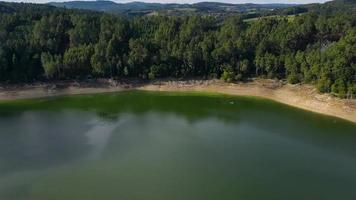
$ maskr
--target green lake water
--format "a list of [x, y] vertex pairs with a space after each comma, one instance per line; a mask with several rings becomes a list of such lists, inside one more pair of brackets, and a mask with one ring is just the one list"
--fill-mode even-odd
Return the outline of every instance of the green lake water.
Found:
[[5, 102], [0, 102], [0, 200], [7, 200], [340, 200], [356, 200], [356, 124], [339, 119], [308, 112], [263, 99], [210, 94], [187, 93], [133, 92], [103, 94]]

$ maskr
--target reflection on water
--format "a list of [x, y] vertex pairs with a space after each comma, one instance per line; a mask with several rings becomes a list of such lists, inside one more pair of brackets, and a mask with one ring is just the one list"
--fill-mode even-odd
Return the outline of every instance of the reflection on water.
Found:
[[85, 144], [86, 139], [83, 134], [91, 128], [90, 125], [83, 123], [86, 119], [85, 115], [70, 111], [51, 113], [43, 111], [37, 112], [26, 112], [10, 117], [0, 119], [0, 159], [1, 163], [0, 168], [0, 175], [9, 171], [15, 171], [25, 169], [41, 169], [53, 165], [57, 165], [75, 159], [79, 156], [84, 154], [88, 150], [89, 146]]
[[294, 109], [268, 101], [246, 98], [171, 94], [134, 92], [117, 94], [53, 99], [12, 104], [0, 104], [0, 199], [11, 200], [42, 200], [141, 199], [150, 200], [173, 199], [242, 199], [246, 200], [263, 199], [346, 199], [356, 199], [356, 128], [355, 124]]
[[98, 120], [94, 120], [88, 123], [92, 125], [92, 128], [84, 134], [87, 136], [88, 143], [92, 148], [92, 152], [90, 156], [92, 158], [96, 158], [100, 157], [107, 145], [111, 135], [114, 129], [120, 125], [123, 121], [120, 121], [116, 123], [104, 122], [102, 122]]

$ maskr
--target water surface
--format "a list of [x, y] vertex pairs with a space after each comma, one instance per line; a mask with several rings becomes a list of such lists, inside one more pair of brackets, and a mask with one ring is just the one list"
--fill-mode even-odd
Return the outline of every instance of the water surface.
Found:
[[356, 200], [356, 124], [335, 118], [304, 111], [267, 100], [247, 97], [192, 93], [122, 92], [122, 93], [90, 95], [7, 102], [0, 103], [0, 200], [184, 200], [295, 200], [333, 200], [337, 199]]

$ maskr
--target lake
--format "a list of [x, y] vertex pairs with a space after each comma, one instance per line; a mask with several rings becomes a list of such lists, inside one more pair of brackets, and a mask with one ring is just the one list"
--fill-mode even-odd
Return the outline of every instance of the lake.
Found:
[[268, 100], [258, 98], [199, 93], [175, 93], [130, 91], [108, 94], [84, 95], [31, 100], [20, 100], [0, 103], [0, 200], [239, 200], [337, 200], [356, 200], [356, 124], [339, 119], [294, 108]]

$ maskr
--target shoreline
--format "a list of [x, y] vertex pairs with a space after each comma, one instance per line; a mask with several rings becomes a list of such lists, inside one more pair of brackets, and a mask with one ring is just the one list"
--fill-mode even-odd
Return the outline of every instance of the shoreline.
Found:
[[329, 94], [319, 94], [313, 86], [307, 85], [298, 85], [284, 84], [280, 81], [260, 79], [244, 83], [226, 83], [220, 80], [160, 80], [151, 82], [131, 81], [116, 81], [108, 79], [100, 79], [88, 81], [63, 81], [51, 83], [37, 83], [33, 85], [0, 85], [0, 101], [8, 101], [20, 99], [29, 99], [51, 97], [70, 95], [103, 93], [116, 92], [132, 90], [155, 91], [180, 92], [206, 92], [242, 96], [248, 96], [259, 97], [268, 99], [302, 109], [322, 114], [341, 118], [356, 123], [356, 99], [350, 100], [340, 99]]

